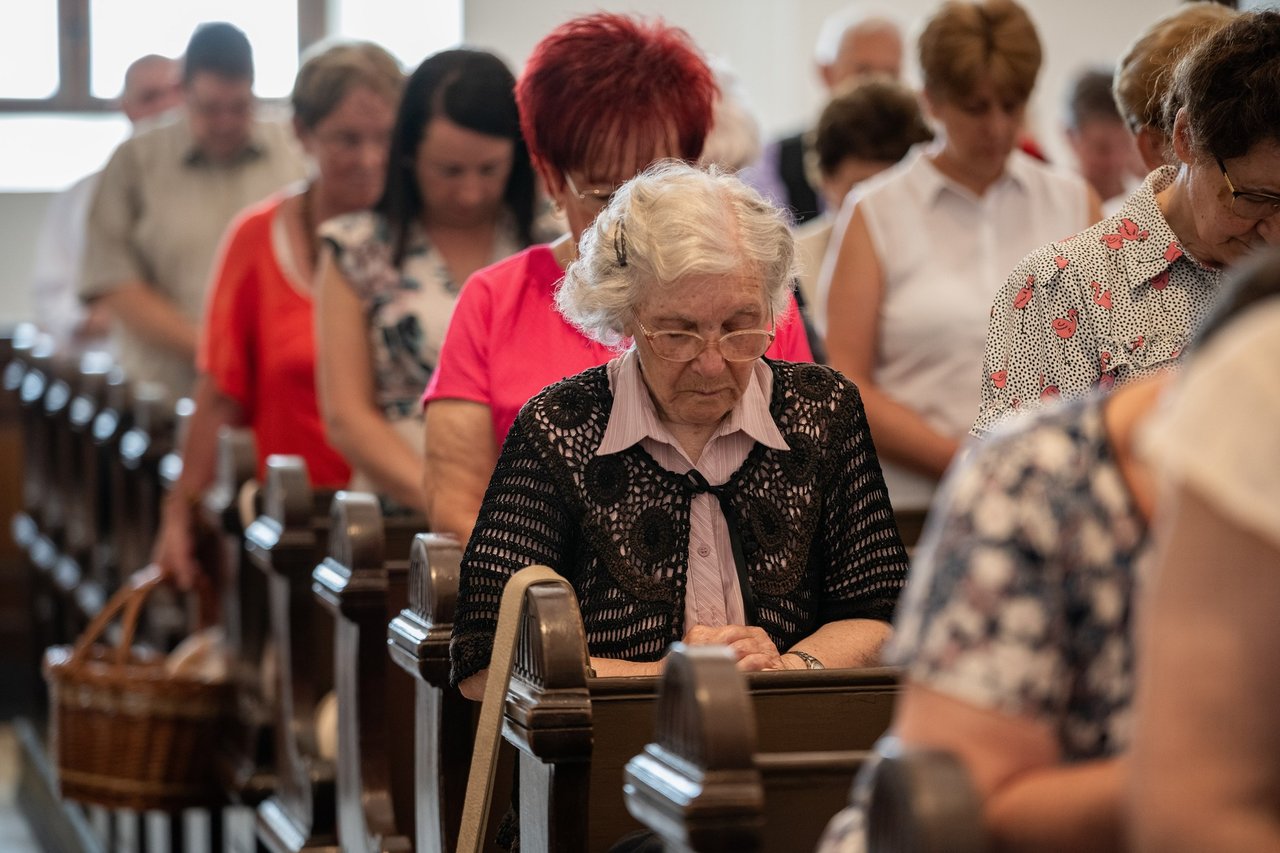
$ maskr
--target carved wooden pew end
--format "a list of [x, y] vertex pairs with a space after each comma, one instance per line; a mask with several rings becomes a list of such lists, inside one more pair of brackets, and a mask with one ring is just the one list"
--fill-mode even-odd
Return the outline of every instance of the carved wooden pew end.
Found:
[[868, 849], [877, 853], [981, 853], [987, 849], [980, 798], [964, 765], [953, 755], [944, 751], [904, 748], [891, 738], [882, 743], [872, 783], [867, 819]]
[[314, 515], [314, 498], [304, 461], [298, 456], [271, 456], [267, 461], [265, 512], [246, 528], [244, 540], [250, 562], [266, 578], [272, 639], [277, 649], [275, 724], [276, 787], [273, 794], [258, 805], [257, 832], [260, 843], [275, 853], [337, 850], [334, 795], [334, 765], [317, 755], [314, 723], [316, 705], [332, 685], [332, 621], [324, 618], [311, 592], [311, 574], [323, 551], [327, 535], [328, 513], [318, 520]]
[[688, 647], [678, 643], [669, 654], [657, 703], [655, 740], [626, 765], [624, 788], [628, 810], [676, 849], [733, 851], [757, 849], [763, 824], [764, 789], [761, 773], [754, 763], [756, 718], [741, 674], [737, 671], [731, 651], [722, 647]]
[[370, 494], [343, 491], [333, 498], [328, 556], [314, 569], [312, 590], [334, 621], [334, 679], [338, 705], [337, 816], [339, 845], [349, 853], [380, 853], [411, 849], [414, 836], [413, 779], [413, 692], [407, 679], [391, 678], [387, 647], [388, 622], [406, 607], [411, 536], [426, 527], [423, 519], [394, 516], [384, 520], [377, 498]]

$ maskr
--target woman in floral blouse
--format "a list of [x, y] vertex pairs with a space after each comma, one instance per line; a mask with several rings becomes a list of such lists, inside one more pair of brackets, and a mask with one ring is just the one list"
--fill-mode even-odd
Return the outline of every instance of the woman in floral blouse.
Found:
[[[1153, 554], [1147, 525], [1154, 505], [1153, 470], [1137, 444], [1148, 424], [1159, 423], [1154, 404], [1174, 376], [1166, 372], [1129, 383], [1108, 396], [1097, 392], [1003, 427], [975, 449], [944, 483], [900, 604], [886, 661], [904, 666], [906, 677], [890, 734], [908, 746], [950, 750], [966, 767], [984, 805], [984, 822], [994, 850], [1119, 850], [1135, 687], [1134, 606]], [[1238, 279], [1200, 335], [1200, 342], [1221, 341], [1232, 317], [1280, 293], [1280, 278], [1272, 268], [1253, 267]], [[830, 825], [820, 853], [849, 853], [863, 848], [863, 811], [871, 770], [858, 782], [854, 806], [841, 813]]]
[[373, 210], [352, 214], [324, 223], [319, 232], [327, 244], [320, 260], [317, 291], [318, 391], [328, 436], [356, 470], [353, 487], [375, 491], [402, 506], [424, 510], [419, 394], [430, 378], [462, 283], [477, 269], [519, 251], [530, 243], [535, 191], [533, 174], [519, 126], [512, 74], [500, 59], [484, 51], [460, 49], [441, 52], [425, 59], [406, 84], [392, 137], [385, 192]]
[[1178, 65], [1168, 97], [1181, 108], [1164, 111], [1173, 118], [1170, 136], [1179, 164], [1154, 170], [1116, 215], [1071, 238], [1043, 246], [1016, 267], [993, 304], [982, 378], [982, 408], [972, 431], [980, 436], [1004, 416], [1062, 396], [1079, 396], [1094, 387], [1108, 389], [1176, 363], [1218, 294], [1221, 272], [1259, 245], [1280, 243], [1280, 89], [1280, 13], [1271, 10], [1244, 14], [1203, 41]]

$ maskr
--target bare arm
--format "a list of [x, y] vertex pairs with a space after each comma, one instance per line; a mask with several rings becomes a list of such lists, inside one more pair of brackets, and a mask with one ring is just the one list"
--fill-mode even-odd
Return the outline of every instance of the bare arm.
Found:
[[1128, 818], [1137, 851], [1280, 850], [1280, 726], [1280, 680], [1276, 676], [1275, 652], [1280, 645], [1280, 623], [1274, 606], [1280, 599], [1280, 548], [1223, 517], [1194, 491], [1180, 487], [1167, 507], [1165, 532], [1158, 545], [1157, 572], [1142, 612], [1139, 680]]
[[958, 756], [965, 764], [984, 803], [984, 820], [996, 851], [1063, 851], [1120, 849], [1123, 763], [1115, 759], [1063, 765], [1054, 732], [1039, 721], [984, 708], [932, 689], [916, 681], [908, 680], [895, 709], [894, 733], [906, 744], [944, 749]]
[[238, 426], [244, 423], [243, 410], [235, 400], [219, 391], [207, 375], [201, 374], [197, 379], [194, 395], [196, 408], [189, 422], [182, 450], [182, 472], [173, 489], [164, 499], [160, 526], [153, 549], [152, 560], [175, 578], [181, 588], [190, 588], [200, 568], [194, 558], [191, 528], [195, 502], [213, 480], [216, 466], [218, 433], [223, 425]]
[[103, 305], [141, 339], [194, 361], [199, 328], [177, 308], [172, 301], [144, 282], [129, 280], [97, 298], [93, 303]]
[[353, 466], [372, 480], [379, 492], [411, 508], [424, 511], [422, 457], [392, 427], [376, 404], [372, 360], [363, 310], [358, 298], [334, 261], [331, 250], [327, 248], [321, 253], [316, 297], [317, 351], [317, 386], [320, 407], [329, 441]]
[[481, 503], [498, 459], [498, 450], [493, 434], [491, 411], [485, 404], [464, 400], [441, 399], [433, 401], [426, 407], [425, 428], [425, 484], [426, 515], [432, 531], [453, 533], [463, 543], [468, 541], [479, 514]]
[[841, 239], [828, 288], [826, 344], [831, 365], [843, 373], [857, 385], [861, 394], [878, 455], [935, 477], [942, 475], [959, 446], [957, 439], [940, 434], [913, 410], [885, 394], [873, 380], [884, 286], [883, 272], [861, 211], [856, 205]]

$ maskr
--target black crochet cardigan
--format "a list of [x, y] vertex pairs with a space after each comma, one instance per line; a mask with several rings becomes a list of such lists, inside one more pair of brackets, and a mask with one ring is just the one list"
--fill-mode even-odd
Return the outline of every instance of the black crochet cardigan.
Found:
[[[513, 572], [532, 564], [546, 564], [567, 578], [577, 593], [591, 655], [637, 661], [657, 661], [683, 633], [691, 497], [698, 491], [688, 478], [663, 469], [638, 444], [618, 454], [596, 456], [613, 403], [606, 369], [603, 365], [550, 386], [523, 407], [507, 437], [463, 558], [451, 652], [454, 684], [488, 666], [502, 589]], [[838, 373], [820, 365], [767, 362], [775, 374], [770, 411], [790, 450], [781, 452], [757, 443], [724, 487], [737, 514], [759, 624], [783, 652], [827, 622], [852, 618], [890, 621], [909, 566], [895, 524], [857, 387]]]

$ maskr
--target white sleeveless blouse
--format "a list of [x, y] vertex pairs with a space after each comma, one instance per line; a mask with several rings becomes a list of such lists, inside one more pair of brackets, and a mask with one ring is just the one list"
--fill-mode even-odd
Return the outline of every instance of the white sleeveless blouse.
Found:
[[[937, 431], [960, 438], [968, 433], [980, 407], [982, 364], [992, 300], [1013, 267], [1032, 250], [1088, 227], [1088, 186], [1079, 176], [1044, 165], [1018, 150], [1010, 156], [1005, 173], [981, 198], [943, 175], [928, 159], [926, 150], [918, 147], [900, 164], [867, 184], [857, 203], [862, 210], [885, 277], [874, 378], [883, 392], [919, 413]], [[932, 478], [881, 460], [894, 509], [927, 508], [936, 484]]]

